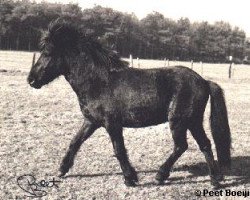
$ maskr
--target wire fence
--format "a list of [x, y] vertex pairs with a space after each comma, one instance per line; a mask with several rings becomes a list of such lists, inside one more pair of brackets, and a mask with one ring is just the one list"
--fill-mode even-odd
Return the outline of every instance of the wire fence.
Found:
[[125, 58], [124, 60], [130, 63], [130, 67], [141, 68], [146, 68], [165, 67], [169, 67], [179, 65], [185, 66], [193, 70], [199, 74], [204, 77], [211, 78], [218, 78], [229, 79], [229, 75], [231, 79], [250, 79], [250, 65], [239, 64], [229, 63], [207, 63], [190, 61], [185, 61], [168, 60], [166, 59], [162, 60], [158, 60], [138, 59], [140, 58], [133, 59], [131, 55], [130, 58]]

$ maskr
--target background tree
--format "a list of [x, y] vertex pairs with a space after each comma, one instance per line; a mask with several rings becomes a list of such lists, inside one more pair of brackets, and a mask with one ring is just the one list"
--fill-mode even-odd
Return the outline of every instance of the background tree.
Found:
[[234, 56], [234, 62], [241, 62], [248, 57], [250, 58], [250, 42], [246, 38], [245, 32], [237, 27], [231, 27], [231, 25], [222, 21], [211, 24], [207, 22], [191, 23], [188, 18], [181, 18], [176, 21], [164, 17], [160, 12], [153, 12], [149, 14], [144, 18], [140, 20], [133, 14], [122, 13], [111, 8], [106, 8], [99, 6], [82, 10], [78, 4], [71, 4], [49, 3], [43, 1], [40, 3], [28, 0], [0, 0], [0, 49], [17, 50], [27, 50], [31, 51], [38, 50], [39, 46], [39, 40], [43, 31], [47, 29], [48, 24], [53, 20], [59, 17], [67, 19], [78, 25], [83, 31], [86, 34], [96, 38], [105, 45], [119, 52], [122, 56], [127, 57], [131, 54], [135, 57], [155, 59], [164, 59], [162, 58], [185, 60], [193, 60], [211, 62], [223, 62], [227, 61], [229, 56]]

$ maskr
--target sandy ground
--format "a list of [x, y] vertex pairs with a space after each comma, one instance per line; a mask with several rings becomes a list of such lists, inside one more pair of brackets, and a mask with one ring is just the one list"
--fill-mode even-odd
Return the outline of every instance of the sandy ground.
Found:
[[[123, 183], [123, 179], [118, 162], [114, 156], [111, 143], [107, 134], [103, 128], [97, 130], [91, 138], [85, 142], [78, 153], [73, 167], [64, 179], [57, 178], [59, 165], [69, 145], [70, 141], [82, 124], [82, 118], [76, 97], [72, 90], [63, 77], [59, 78], [51, 84], [39, 90], [32, 89], [26, 82], [27, 75], [30, 67], [32, 54], [19, 52], [0, 52], [0, 168], [0, 199], [29, 199], [24, 191], [17, 184], [18, 177], [27, 174], [31, 174], [39, 181], [44, 180], [48, 181], [54, 178], [61, 181], [57, 187], [43, 188], [48, 194], [41, 199], [143, 199], [202, 199], [194, 194], [196, 190], [212, 190], [204, 158], [192, 136], [188, 134], [189, 148], [174, 166], [168, 182], [163, 186], [155, 186], [154, 177], [159, 167], [171, 153], [173, 146], [171, 135], [168, 129], [168, 124], [145, 128], [133, 129], [124, 129], [125, 142], [131, 162], [138, 172], [139, 184], [136, 188], [128, 188]], [[194, 69], [206, 78], [217, 82], [224, 88], [227, 103], [232, 136], [232, 170], [226, 174], [223, 191], [224, 197], [206, 197], [210, 199], [235, 199], [225, 197], [225, 190], [240, 191], [250, 190], [250, 78], [250, 66], [234, 66], [234, 74], [231, 80], [227, 79], [228, 64], [204, 64], [202, 73], [200, 63], [196, 63]], [[148, 61], [142, 60], [139, 65], [146, 67], [162, 66], [164, 61]], [[210, 129], [208, 124], [209, 114], [209, 105], [205, 117], [204, 126], [209, 138], [211, 138]], [[191, 63], [184, 63], [189, 67]]]

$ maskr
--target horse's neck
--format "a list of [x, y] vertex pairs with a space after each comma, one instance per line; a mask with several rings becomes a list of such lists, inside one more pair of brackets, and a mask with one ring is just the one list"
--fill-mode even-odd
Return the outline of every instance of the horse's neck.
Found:
[[69, 72], [65, 77], [66, 79], [69, 83], [76, 94], [81, 104], [86, 104], [89, 98], [93, 93], [94, 92], [96, 92], [96, 89], [99, 89], [108, 83], [108, 77], [107, 72], [99, 70], [98, 71], [95, 67], [89, 66], [87, 67], [80, 67], [73, 69], [69, 70]]

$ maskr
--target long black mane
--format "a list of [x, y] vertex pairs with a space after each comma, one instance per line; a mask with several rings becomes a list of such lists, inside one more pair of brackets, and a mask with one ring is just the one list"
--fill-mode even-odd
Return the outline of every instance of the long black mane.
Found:
[[40, 44], [42, 52], [46, 54], [58, 54], [66, 56], [68, 55], [72, 57], [72, 53], [77, 54], [85, 53], [93, 62], [95, 65], [102, 66], [106, 67], [109, 71], [119, 71], [125, 68], [129, 67], [127, 62], [122, 60], [116, 51], [112, 50], [107, 47], [105, 47], [98, 41], [94, 37], [84, 34], [83, 30], [75, 25], [71, 22], [60, 19], [58, 19], [52, 22], [51, 22], [49, 26], [48, 31], [44, 33]]

